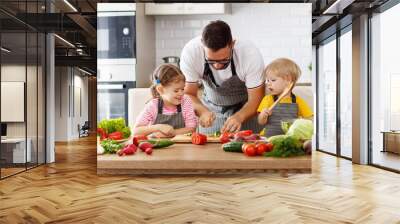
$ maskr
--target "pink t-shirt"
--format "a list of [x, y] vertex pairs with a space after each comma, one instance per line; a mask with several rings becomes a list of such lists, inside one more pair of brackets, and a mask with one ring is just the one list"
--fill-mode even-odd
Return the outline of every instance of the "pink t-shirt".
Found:
[[[139, 115], [136, 120], [135, 127], [142, 126], [153, 125], [156, 119], [158, 111], [158, 98], [152, 100], [146, 104], [143, 110]], [[194, 111], [192, 100], [188, 96], [184, 95], [182, 98], [181, 105], [182, 113], [186, 128], [193, 128], [197, 127], [197, 118]], [[163, 114], [167, 115], [171, 115], [177, 113], [177, 107], [166, 107], [164, 104], [163, 110]]]

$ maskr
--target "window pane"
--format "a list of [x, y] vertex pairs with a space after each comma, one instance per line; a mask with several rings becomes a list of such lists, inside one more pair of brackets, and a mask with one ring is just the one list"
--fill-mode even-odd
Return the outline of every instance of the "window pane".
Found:
[[[372, 127], [372, 163], [398, 170], [400, 170], [400, 139], [400, 102], [398, 98], [400, 94], [400, 64], [398, 60], [398, 55], [400, 51], [400, 31], [397, 24], [400, 19], [400, 5], [397, 5], [392, 8], [380, 14], [376, 14], [372, 19], [372, 78], [371, 82], [372, 94], [371, 105]], [[385, 139], [382, 132], [389, 132], [393, 130], [398, 134], [387, 134]]]
[[26, 141], [25, 97], [27, 68], [26, 61], [26, 34], [24, 30], [15, 31], [1, 30], [1, 88], [1, 120], [2, 126], [1, 155], [0, 161], [2, 178], [16, 173], [25, 170], [25, 163], [31, 161], [31, 141]]
[[340, 36], [340, 66], [341, 70], [340, 77], [340, 110], [341, 132], [341, 155], [347, 157], [352, 158], [352, 32], [350, 31]]
[[336, 41], [334, 40], [322, 45], [318, 49], [318, 101], [318, 139], [318, 143], [319, 149], [327, 152], [336, 153]]

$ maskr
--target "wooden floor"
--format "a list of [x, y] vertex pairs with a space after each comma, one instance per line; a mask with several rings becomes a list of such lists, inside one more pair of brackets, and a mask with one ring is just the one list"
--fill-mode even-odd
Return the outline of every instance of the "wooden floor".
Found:
[[350, 161], [336, 158], [322, 153], [314, 153], [312, 174], [292, 174], [286, 178], [276, 174], [250, 174], [231, 176], [160, 176], [156, 177], [108, 176], [96, 176], [96, 148], [95, 138], [84, 140], [67, 144], [57, 144], [56, 164], [40, 167], [0, 181], [0, 223], [158, 223], [302, 223], [400, 223], [400, 175], [368, 166], [351, 165]]

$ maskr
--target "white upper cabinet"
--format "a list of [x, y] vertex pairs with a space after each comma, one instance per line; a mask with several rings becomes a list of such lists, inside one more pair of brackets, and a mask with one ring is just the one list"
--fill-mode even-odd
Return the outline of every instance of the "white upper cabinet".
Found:
[[225, 14], [230, 12], [229, 3], [146, 3], [145, 8], [145, 15], [180, 15], [201, 14]]

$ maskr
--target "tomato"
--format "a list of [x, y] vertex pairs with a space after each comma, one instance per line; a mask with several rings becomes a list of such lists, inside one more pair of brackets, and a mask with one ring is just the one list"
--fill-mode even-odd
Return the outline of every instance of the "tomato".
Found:
[[227, 133], [223, 133], [220, 137], [220, 142], [224, 144], [225, 143], [229, 142], [233, 136], [233, 133], [225, 132]]
[[266, 147], [267, 147], [265, 152], [269, 152], [273, 150], [273, 144], [271, 143], [266, 143]]
[[256, 145], [253, 143], [244, 143], [242, 146], [242, 152], [248, 156], [255, 156], [257, 152], [256, 149]]
[[199, 133], [193, 133], [192, 136], [191, 141], [192, 139], [192, 144], [201, 145], [205, 144], [207, 141], [207, 136], [203, 134]]
[[139, 142], [142, 140], [147, 140], [147, 136], [143, 135], [136, 135], [138, 136], [134, 136], [133, 139], [133, 144], [137, 146], [138, 146]]
[[246, 148], [245, 146], [245, 150], [244, 152], [246, 156], [256, 156], [257, 154], [256, 148], [254, 144], [252, 144], [248, 145]]
[[268, 147], [267, 144], [263, 143], [259, 143], [256, 145], [256, 149], [257, 155], [263, 155], [263, 153], [267, 151]]

